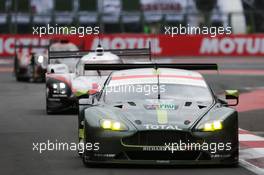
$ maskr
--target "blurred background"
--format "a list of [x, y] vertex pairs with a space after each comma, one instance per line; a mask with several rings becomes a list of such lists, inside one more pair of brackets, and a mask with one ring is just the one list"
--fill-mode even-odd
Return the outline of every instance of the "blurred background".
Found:
[[262, 0], [161, 0], [73, 0], [0, 0], [0, 33], [32, 33], [32, 26], [42, 26], [48, 24], [62, 26], [100, 26], [101, 32], [106, 33], [150, 33], [155, 34], [163, 32], [164, 25], [176, 26], [180, 24], [190, 24], [190, 26], [231, 26], [233, 29], [233, 33], [257, 33], [264, 32], [264, 1]]

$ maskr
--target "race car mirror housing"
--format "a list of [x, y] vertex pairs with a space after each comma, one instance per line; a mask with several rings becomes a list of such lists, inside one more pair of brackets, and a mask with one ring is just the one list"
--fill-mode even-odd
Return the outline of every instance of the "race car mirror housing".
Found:
[[239, 94], [238, 90], [226, 90], [225, 92], [225, 96], [226, 100], [236, 101], [233, 103], [228, 103], [228, 106], [234, 106], [238, 105], [239, 101]]
[[80, 103], [78, 104], [82, 106], [83, 104], [84, 106], [89, 105], [93, 105], [93, 101], [92, 98], [82, 98], [80, 99], [79, 99], [78, 103]]

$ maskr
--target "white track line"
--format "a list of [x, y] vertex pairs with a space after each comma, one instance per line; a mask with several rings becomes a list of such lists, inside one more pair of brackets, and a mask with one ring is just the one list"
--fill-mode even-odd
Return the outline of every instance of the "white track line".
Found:
[[251, 134], [239, 134], [239, 141], [264, 141], [264, 138], [262, 137]]
[[240, 161], [240, 165], [245, 168], [249, 170], [258, 175], [264, 175], [264, 169], [258, 167], [248, 162], [243, 159], [238, 160]]
[[[240, 157], [239, 159], [240, 165], [249, 170], [257, 174], [258, 175], [264, 175], [264, 169], [257, 166], [247, 161], [247, 160], [252, 159], [264, 158], [264, 146], [260, 148], [256, 148], [252, 147], [248, 148], [243, 148], [243, 145], [240, 145], [239, 156]], [[253, 142], [264, 141], [264, 138], [259, 136], [253, 135], [255, 134], [250, 134], [250, 131], [249, 133], [241, 134], [239, 134], [239, 142], [248, 142], [246, 141]], [[241, 128], [240, 130], [242, 130]]]

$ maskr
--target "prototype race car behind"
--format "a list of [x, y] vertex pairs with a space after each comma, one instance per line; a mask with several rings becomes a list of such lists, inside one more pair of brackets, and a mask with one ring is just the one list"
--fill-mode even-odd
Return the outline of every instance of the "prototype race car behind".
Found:
[[99, 45], [96, 50], [85, 51], [55, 52], [50, 52], [49, 56], [50, 61], [48, 66], [48, 70], [46, 76], [46, 110], [48, 114], [56, 113], [64, 111], [70, 109], [78, 109], [78, 99], [84, 98], [95, 91], [98, 91], [107, 78], [111, 71], [89, 70], [84, 70], [84, 65], [86, 64], [113, 63], [122, 63], [123, 58], [132, 56], [136, 57], [145, 56], [150, 54], [149, 49], [135, 49], [105, 50]]
[[205, 69], [216, 69], [218, 65], [212, 64], [138, 64], [109, 65], [105, 64], [103, 65], [85, 65], [86, 69], [101, 70], [99, 69], [110, 70], [126, 69], [113, 72], [106, 81], [105, 85], [100, 92], [85, 99], [79, 99], [79, 143], [84, 146], [78, 151], [82, 156], [85, 165], [90, 165], [95, 163], [154, 164], [168, 165], [191, 164], [213, 164], [236, 165], [238, 162], [238, 112], [229, 106], [238, 104], [238, 92], [235, 90], [226, 91], [226, 98], [231, 100], [234, 104], [229, 104], [225, 101], [217, 98], [201, 74], [190, 70]]
[[[15, 54], [14, 63], [14, 70], [15, 76], [17, 81], [45, 81], [45, 73], [47, 72], [48, 58], [48, 54], [49, 50], [52, 51], [75, 51], [79, 50], [77, 46], [74, 44], [66, 40], [51, 40], [48, 44], [44, 45], [21, 45], [16, 42]], [[40, 44], [40, 40], [39, 43]]]

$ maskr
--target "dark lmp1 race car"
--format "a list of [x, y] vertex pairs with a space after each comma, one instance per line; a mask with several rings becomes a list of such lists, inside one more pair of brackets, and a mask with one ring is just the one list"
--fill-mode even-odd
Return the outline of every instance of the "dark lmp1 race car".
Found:
[[74, 51], [50, 52], [49, 56], [49, 60], [48, 69], [46, 75], [46, 110], [48, 114], [58, 113], [64, 111], [71, 109], [78, 109], [78, 99], [84, 98], [88, 95], [94, 91], [98, 91], [107, 78], [111, 71], [89, 70], [84, 70], [84, 65], [87, 64], [114, 63], [122, 63], [124, 59], [128, 58], [133, 57], [143, 58], [147, 56], [149, 58], [150, 53], [150, 49], [125, 49], [105, 50], [99, 45], [96, 50], [82, 51]]
[[87, 70], [120, 70], [118, 71], [113, 71], [106, 81], [102, 90], [98, 93], [90, 96], [90, 98], [79, 100], [79, 144], [83, 146], [79, 151], [85, 165], [92, 165], [97, 163], [142, 164], [178, 165], [187, 164], [218, 164], [235, 166], [238, 162], [238, 115], [237, 111], [229, 106], [238, 104], [238, 90], [226, 90], [226, 99], [230, 100], [228, 105], [227, 100], [222, 100], [217, 98], [200, 73], [190, 70], [198, 70], [202, 69], [206, 70], [217, 69], [217, 64], [152, 64], [130, 64], [116, 65], [112, 64], [94, 65], [84, 65]]

